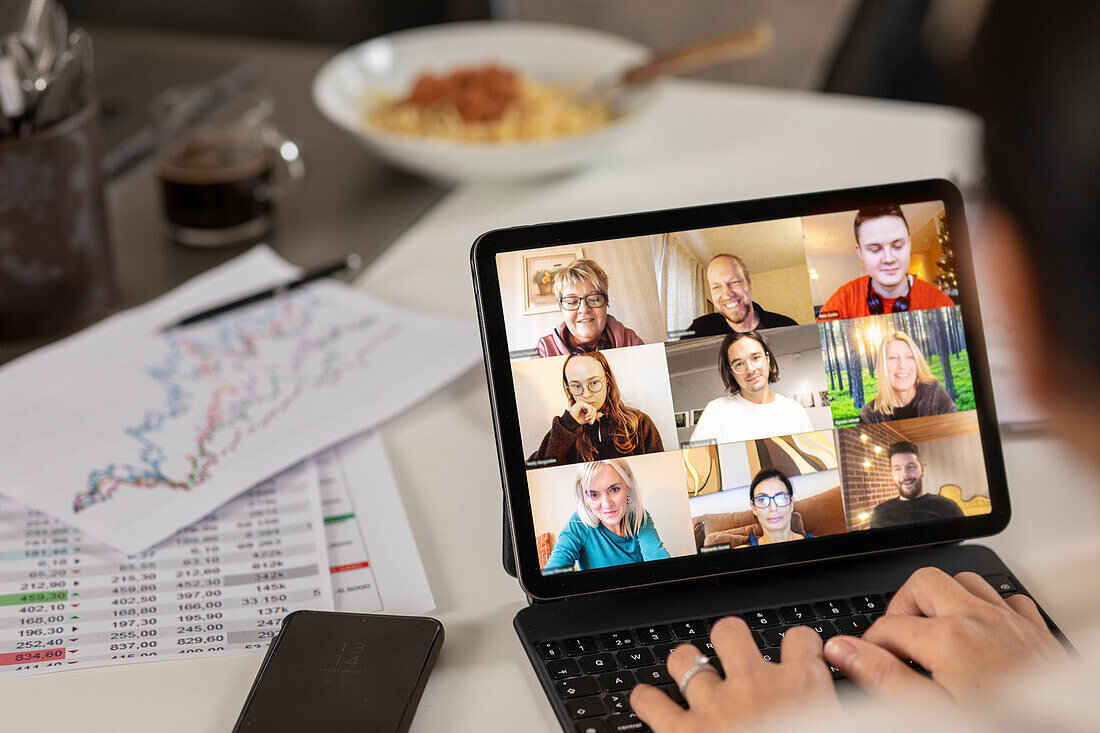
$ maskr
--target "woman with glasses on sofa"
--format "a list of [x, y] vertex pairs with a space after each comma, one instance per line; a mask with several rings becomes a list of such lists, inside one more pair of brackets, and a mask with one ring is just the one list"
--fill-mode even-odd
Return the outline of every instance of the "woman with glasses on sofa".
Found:
[[615, 377], [604, 355], [596, 351], [587, 354], [571, 355], [563, 363], [562, 384], [567, 401], [567, 409], [559, 416], [554, 418], [551, 427], [537, 450], [530, 457], [528, 461], [540, 466], [588, 461], [663, 451], [663, 444], [653, 420], [642, 411], [623, 404]]
[[608, 313], [608, 300], [609, 278], [601, 266], [591, 259], [576, 259], [554, 274], [554, 290], [563, 318], [562, 323], [537, 344], [537, 357], [543, 357], [590, 352], [595, 350], [640, 345], [644, 343], [637, 333], [624, 325]]
[[782, 472], [772, 467], [757, 472], [750, 484], [750, 505], [763, 531], [763, 536], [758, 538], [754, 533], [750, 533], [747, 543], [738, 547], [757, 546], [802, 539], [813, 534], [804, 535], [794, 532], [791, 528], [793, 513], [793, 487], [788, 477]]

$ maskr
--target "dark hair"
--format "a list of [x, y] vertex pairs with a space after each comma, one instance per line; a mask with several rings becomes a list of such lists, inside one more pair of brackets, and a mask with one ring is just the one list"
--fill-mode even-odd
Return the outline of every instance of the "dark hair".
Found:
[[890, 445], [887, 456], [889, 461], [894, 456], [900, 454], [913, 454], [919, 458], [919, 450], [916, 444], [909, 441], [900, 441]]
[[728, 349], [741, 338], [750, 338], [758, 342], [762, 347], [769, 360], [769, 383], [773, 383], [779, 380], [779, 366], [773, 353], [763, 335], [755, 331], [748, 332], [736, 332], [728, 335], [724, 338], [719, 351], [719, 373], [726, 390], [731, 394], [739, 394], [740, 386], [737, 382], [728, 363]]
[[754, 499], [756, 487], [765, 480], [776, 478], [780, 480], [785, 486], [788, 494], [793, 497], [793, 488], [789, 478], [783, 472], [773, 468], [766, 468], [757, 472], [750, 484], [750, 502]]
[[990, 4], [987, 16], [958, 79], [957, 99], [964, 106], [978, 113], [985, 122], [984, 158], [989, 196], [1012, 215], [1025, 241], [1041, 311], [1038, 316], [1063, 363], [1074, 363], [1089, 382], [1100, 369], [1100, 312], [1096, 298], [1096, 279], [1100, 264], [1100, 142], [1095, 123], [1100, 117], [1100, 45], [1096, 41], [1096, 29], [1100, 27], [1100, 3], [1085, 0], [1059, 4], [1058, 8], [1028, 0], [999, 0]]
[[[641, 411], [626, 405], [622, 401], [616, 378], [605, 356], [599, 350], [577, 354], [569, 354], [562, 365], [562, 386], [569, 406], [573, 405], [576, 399], [569, 390], [565, 373], [568, 363], [575, 358], [587, 357], [597, 361], [604, 373], [606, 395], [603, 410], [608, 419], [608, 424], [615, 448], [624, 455], [630, 455], [638, 445], [638, 428], [642, 415]], [[592, 461], [598, 458], [598, 448], [593, 442], [587, 430], [578, 430], [574, 446], [578, 457], [583, 461]]]
[[907, 233], [909, 232], [908, 223], [899, 205], [895, 204], [887, 204], [864, 207], [858, 210], [854, 220], [853, 230], [857, 245], [860, 245], [858, 232], [860, 225], [866, 221], [891, 216], [897, 217], [901, 219], [905, 225]]

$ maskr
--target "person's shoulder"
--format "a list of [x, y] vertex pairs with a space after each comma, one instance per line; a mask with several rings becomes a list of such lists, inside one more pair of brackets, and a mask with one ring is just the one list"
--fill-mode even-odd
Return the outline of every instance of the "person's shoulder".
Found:
[[797, 321], [786, 315], [766, 310], [754, 301], [753, 306], [760, 320], [759, 329], [766, 329], [797, 325]]
[[610, 332], [612, 344], [615, 347], [641, 345], [645, 343], [632, 328], [628, 327], [612, 315], [608, 314], [606, 329]]
[[915, 275], [914, 274], [912, 286], [914, 300], [918, 300], [922, 307], [927, 308], [932, 308], [947, 307], [955, 305], [954, 301], [946, 294], [934, 285]]
[[725, 322], [724, 317], [719, 313], [711, 313], [700, 316], [693, 320], [689, 326], [688, 330], [692, 331], [692, 338], [699, 337], [721, 335], [729, 332], [729, 329]]
[[822, 307], [818, 317], [819, 320], [841, 319], [854, 317], [858, 315], [853, 308], [852, 303], [857, 302], [862, 293], [866, 291], [869, 275], [864, 275], [840, 285], [829, 297]]

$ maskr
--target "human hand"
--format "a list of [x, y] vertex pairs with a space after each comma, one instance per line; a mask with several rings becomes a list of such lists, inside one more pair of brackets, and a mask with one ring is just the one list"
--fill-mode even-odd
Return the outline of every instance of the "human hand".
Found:
[[[1020, 594], [1004, 599], [980, 576], [969, 571], [952, 576], [932, 567], [915, 571], [893, 598], [885, 615], [876, 621], [861, 639], [843, 636], [833, 637], [825, 646], [825, 658], [873, 696], [890, 699], [931, 699], [971, 701], [994, 687], [1013, 672], [1067, 659], [1066, 652], [1049, 630], [1033, 601]], [[932, 680], [914, 671], [904, 660], [911, 659], [932, 673]]]
[[[711, 641], [725, 671], [724, 681], [713, 669], [694, 674], [683, 691], [690, 708], [685, 711], [661, 690], [645, 684], [636, 685], [630, 696], [630, 705], [640, 718], [657, 733], [665, 731], [739, 731], [754, 728], [766, 717], [772, 719], [783, 711], [810, 706], [826, 711], [839, 708], [831, 673], [823, 661], [821, 637], [808, 627], [798, 627], [786, 632], [781, 647], [781, 662], [775, 663], [764, 660], [744, 620], [731, 616], [716, 623], [711, 632]], [[686, 644], [674, 649], [666, 662], [670, 675], [678, 682], [693, 665], [700, 652], [695, 646]]]
[[579, 425], [592, 424], [601, 416], [594, 406], [587, 402], [577, 399], [568, 409], [569, 413]]

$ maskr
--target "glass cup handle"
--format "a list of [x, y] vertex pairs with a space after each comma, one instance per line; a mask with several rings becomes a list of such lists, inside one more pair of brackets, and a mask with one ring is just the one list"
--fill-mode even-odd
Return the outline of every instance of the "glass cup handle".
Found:
[[297, 141], [284, 135], [271, 125], [266, 125], [258, 133], [258, 142], [273, 152], [276, 162], [276, 169], [270, 188], [271, 201], [281, 201], [292, 188], [301, 184], [306, 177], [306, 165], [301, 152], [301, 147]]

